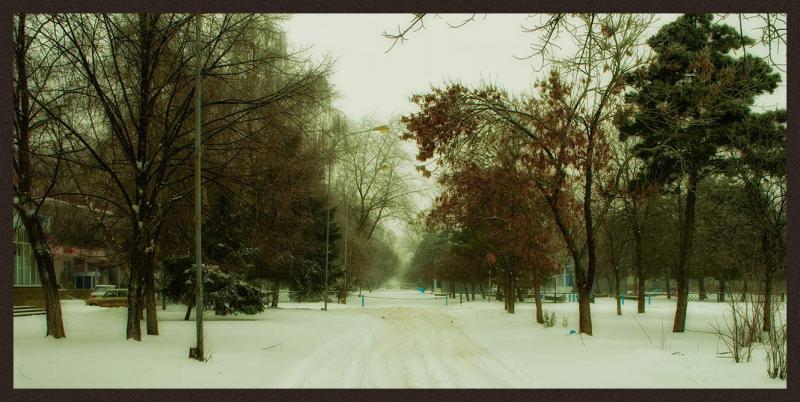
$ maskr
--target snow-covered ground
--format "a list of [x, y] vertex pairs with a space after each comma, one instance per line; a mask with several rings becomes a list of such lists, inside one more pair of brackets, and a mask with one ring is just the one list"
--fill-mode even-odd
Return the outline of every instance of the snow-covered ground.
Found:
[[[517, 304], [515, 315], [505, 313], [501, 302], [478, 301], [460, 304], [457, 299], [445, 301], [412, 291], [387, 290], [368, 293], [363, 309], [359, 297], [350, 298], [347, 305], [329, 304], [329, 312], [320, 311], [321, 303], [284, 303], [259, 315], [218, 317], [206, 312], [205, 324], [207, 363], [188, 359], [188, 349], [195, 344], [195, 321], [183, 321], [185, 307], [174, 305], [159, 313], [160, 336], [144, 336], [142, 342], [124, 340], [125, 308], [86, 307], [81, 300], [62, 302], [67, 339], [44, 338], [44, 316], [13, 318], [14, 387], [19, 388], [284, 388], [365, 388], [429, 387], [458, 388], [519, 387], [526, 388], [786, 388], [786, 382], [768, 378], [763, 348], [756, 349], [751, 362], [737, 364], [716, 354], [726, 349], [712, 334], [692, 331], [711, 331], [710, 323], [722, 319], [728, 308], [724, 303], [690, 303], [686, 334], [671, 333], [675, 302], [654, 298], [645, 315], [635, 314], [635, 302], [629, 301], [623, 306], [623, 316], [616, 316], [612, 299], [600, 298], [592, 306], [594, 337], [568, 333], [577, 326], [577, 303], [544, 304], [546, 310], [559, 314], [555, 328], [546, 328], [535, 323], [533, 304]], [[562, 327], [562, 316], [568, 317], [568, 327]]]

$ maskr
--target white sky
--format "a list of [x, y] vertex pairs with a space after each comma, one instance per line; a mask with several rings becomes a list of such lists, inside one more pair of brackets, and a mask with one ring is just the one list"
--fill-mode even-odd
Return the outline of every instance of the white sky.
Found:
[[[499, 14], [477, 15], [476, 20], [456, 29], [448, 27], [447, 23], [456, 25], [471, 14], [446, 14], [439, 18], [432, 15], [426, 17], [425, 29], [410, 33], [408, 41], [399, 44], [386, 54], [393, 41], [382, 36], [382, 32], [396, 33], [398, 26], [406, 27], [411, 19], [411, 13], [397, 14], [294, 14], [284, 26], [287, 31], [290, 44], [297, 47], [311, 46], [311, 52], [317, 60], [327, 54], [336, 59], [332, 81], [339, 95], [334, 105], [355, 120], [366, 117], [385, 122], [401, 114], [416, 111], [408, 99], [412, 94], [426, 92], [433, 85], [440, 85], [448, 80], [459, 80], [467, 84], [479, 84], [481, 80], [490, 81], [513, 92], [528, 91], [533, 82], [546, 74], [533, 72], [533, 60], [519, 60], [514, 58], [528, 55], [536, 34], [522, 32], [521, 24], [532, 25], [538, 21], [537, 16], [527, 19], [527, 14]], [[785, 84], [773, 94], [758, 99], [758, 104], [786, 106]], [[679, 14], [660, 14], [653, 33], [663, 24], [674, 20]], [[734, 26], [738, 26], [738, 21], [730, 17], [725, 21]], [[785, 51], [781, 55], [785, 63]]]

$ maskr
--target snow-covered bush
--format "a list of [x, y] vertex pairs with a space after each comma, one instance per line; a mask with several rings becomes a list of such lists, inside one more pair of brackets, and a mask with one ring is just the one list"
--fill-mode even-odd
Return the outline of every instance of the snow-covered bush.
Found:
[[[245, 282], [242, 276], [223, 272], [218, 266], [203, 264], [203, 302], [205, 310], [213, 310], [220, 315], [241, 313], [248, 314], [254, 314], [264, 311], [264, 304], [266, 295], [261, 289]], [[195, 271], [193, 257], [174, 257], [163, 260], [161, 265], [165, 271], [166, 277], [165, 296], [169, 299], [190, 306], [194, 304]]]
[[547, 328], [554, 327], [556, 320], [557, 316], [556, 312], [543, 311], [543, 322], [545, 327]]

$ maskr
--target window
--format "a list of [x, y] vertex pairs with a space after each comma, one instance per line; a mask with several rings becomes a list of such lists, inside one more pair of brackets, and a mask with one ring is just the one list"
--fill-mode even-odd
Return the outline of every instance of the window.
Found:
[[39, 220], [41, 225], [44, 232], [45, 233], [50, 233], [52, 219], [50, 216], [40, 215], [39, 216]]
[[14, 280], [13, 284], [16, 286], [35, 286], [40, 285], [37, 268], [31, 245], [27, 240], [25, 229], [15, 210], [14, 213], [14, 226], [15, 234], [13, 243], [15, 252], [14, 257]]
[[62, 286], [72, 287], [73, 281], [73, 260], [63, 260], [63, 262], [60, 282]]
[[74, 276], [75, 284], [75, 289], [94, 289], [94, 276]]
[[115, 267], [110, 267], [108, 270], [109, 279], [109, 283], [112, 284], [117, 284], [118, 280], [117, 275], [117, 268]]

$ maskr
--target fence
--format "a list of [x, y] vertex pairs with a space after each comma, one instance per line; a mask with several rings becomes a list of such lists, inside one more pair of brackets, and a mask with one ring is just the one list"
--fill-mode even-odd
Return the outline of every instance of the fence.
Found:
[[[410, 301], [409, 303], [416, 303], [413, 301], [431, 300], [431, 305], [444, 305], [474, 301], [485, 301], [504, 300], [501, 292], [499, 299], [495, 291], [476, 292], [458, 293], [454, 296], [447, 293], [432, 293], [428, 291], [420, 293], [420, 297], [396, 297], [372, 295], [365, 290], [360, 294], [354, 290], [347, 293], [348, 303], [354, 299], [359, 303], [363, 305], [369, 304], [375, 305], [378, 300]], [[699, 293], [688, 293], [688, 301], [697, 302], [723, 302], [728, 301], [732, 298], [737, 301], [754, 299], [763, 298], [763, 292], [727, 292], [723, 299], [718, 292], [710, 292], [705, 294], [705, 299], [701, 301]], [[542, 291], [540, 294], [542, 303], [573, 303], [578, 301], [578, 292], [554, 292]], [[279, 302], [298, 302], [297, 291], [281, 290], [279, 294]], [[666, 292], [645, 292], [646, 304], [651, 304], [653, 299], [666, 300]], [[533, 292], [527, 292], [521, 301], [515, 294], [516, 303], [535, 303]], [[328, 291], [328, 303], [341, 303], [339, 291]], [[323, 302], [322, 295], [300, 297], [300, 302]], [[638, 299], [638, 295], [633, 293], [620, 295], [620, 302], [624, 305], [626, 300], [630, 302]], [[786, 292], [777, 292], [772, 295], [774, 299], [782, 302], [786, 300]], [[611, 294], [592, 294], [590, 301], [594, 304], [595, 298], [606, 297], [614, 298]], [[267, 300], [271, 301], [273, 291], [266, 290]], [[405, 289], [396, 287], [386, 287], [382, 290]], [[671, 296], [673, 300], [677, 299], [677, 294], [673, 291]], [[371, 304], [368, 299], [375, 300]]]
[[429, 296], [409, 297], [374, 296], [363, 294], [359, 297], [360, 301], [361, 307], [441, 307], [447, 307], [449, 303], [449, 298], [447, 295], [441, 296], [435, 295]]

